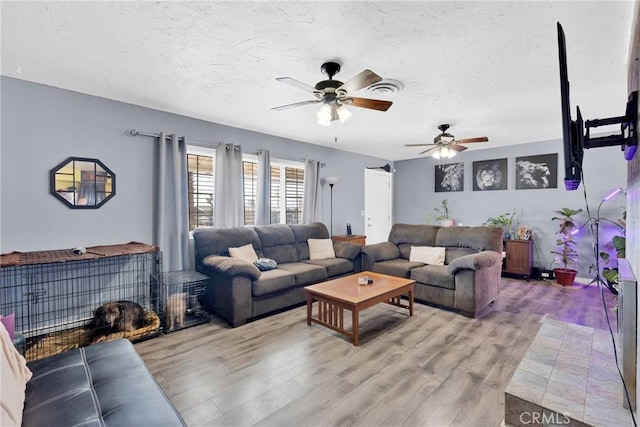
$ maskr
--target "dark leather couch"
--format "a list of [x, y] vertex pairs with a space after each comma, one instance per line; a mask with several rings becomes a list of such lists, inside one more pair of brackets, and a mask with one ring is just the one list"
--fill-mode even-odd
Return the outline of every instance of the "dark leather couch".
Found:
[[[361, 245], [344, 241], [332, 242], [336, 258], [315, 260], [309, 260], [308, 238], [329, 239], [329, 234], [325, 224], [317, 223], [292, 225], [276, 224], [251, 227], [220, 228], [208, 227], [196, 228], [193, 233], [195, 248], [196, 269], [210, 278], [205, 300], [205, 307], [223, 317], [235, 327], [244, 324], [249, 319], [306, 302], [305, 286], [361, 271]], [[250, 262], [230, 257], [228, 247], [238, 247], [251, 244], [259, 257], [273, 258], [278, 264], [277, 270], [261, 271]]]
[[149, 371], [129, 340], [121, 339], [65, 352], [60, 354], [28, 363], [29, 369], [33, 372], [33, 376], [27, 384], [22, 426], [78, 426], [182, 426], [186, 425], [174, 407]]

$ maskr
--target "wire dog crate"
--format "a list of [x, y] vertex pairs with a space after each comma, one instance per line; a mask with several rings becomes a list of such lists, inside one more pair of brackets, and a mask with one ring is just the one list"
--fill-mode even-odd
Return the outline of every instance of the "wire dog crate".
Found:
[[160, 275], [161, 279], [160, 296], [158, 299], [158, 312], [164, 320], [164, 331], [168, 332], [196, 325], [210, 320], [210, 315], [203, 309], [202, 302], [208, 283], [208, 276], [195, 271], [184, 270], [180, 271], [165, 272]]
[[117, 301], [131, 301], [140, 305], [144, 309], [143, 329], [121, 335], [134, 340], [159, 332], [160, 323], [156, 313], [158, 289], [158, 279], [162, 261], [162, 253], [154, 246], [134, 242], [123, 245], [99, 246], [88, 248], [85, 254], [77, 255], [71, 250], [61, 250], [6, 254], [0, 256], [0, 314], [15, 314], [15, 331], [24, 335], [26, 342], [26, 360], [35, 360], [88, 344], [91, 332], [87, 327], [91, 322], [97, 309], [106, 303]]

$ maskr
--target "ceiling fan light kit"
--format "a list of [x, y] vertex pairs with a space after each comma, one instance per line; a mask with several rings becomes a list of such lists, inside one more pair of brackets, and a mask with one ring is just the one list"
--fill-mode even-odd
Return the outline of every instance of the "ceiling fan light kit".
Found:
[[431, 147], [419, 153], [420, 154], [424, 154], [433, 150], [432, 157], [438, 159], [449, 159], [454, 157], [459, 152], [466, 150], [468, 148], [460, 144], [487, 142], [489, 138], [485, 137], [479, 137], [456, 140], [452, 134], [446, 133], [450, 126], [449, 124], [442, 124], [437, 127], [442, 132], [434, 138], [433, 143], [411, 144], [405, 144], [405, 146], [410, 147], [420, 146], [424, 147], [429, 146]]
[[281, 77], [276, 80], [312, 93], [316, 99], [289, 104], [271, 108], [277, 111], [314, 103], [323, 103], [316, 115], [319, 124], [329, 127], [331, 123], [339, 119], [342, 124], [349, 119], [353, 113], [347, 109], [345, 105], [382, 111], [387, 111], [393, 102], [374, 99], [353, 97], [349, 93], [368, 87], [382, 80], [382, 78], [370, 70], [366, 69], [345, 83], [333, 79], [333, 76], [339, 72], [341, 68], [340, 64], [333, 62], [327, 62], [321, 65], [321, 71], [329, 76], [328, 80], [319, 81], [314, 87], [289, 77]]

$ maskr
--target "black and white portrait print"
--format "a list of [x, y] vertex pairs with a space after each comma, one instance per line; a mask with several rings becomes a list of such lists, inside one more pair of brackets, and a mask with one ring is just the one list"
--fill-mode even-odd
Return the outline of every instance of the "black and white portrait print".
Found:
[[558, 153], [539, 155], [523, 157], [517, 157], [515, 167], [516, 189], [534, 189], [557, 188], [557, 169]]
[[462, 162], [450, 164], [438, 165], [435, 166], [435, 192], [458, 192], [464, 190], [464, 163]]
[[473, 162], [473, 191], [502, 190], [507, 189], [507, 158], [499, 159]]

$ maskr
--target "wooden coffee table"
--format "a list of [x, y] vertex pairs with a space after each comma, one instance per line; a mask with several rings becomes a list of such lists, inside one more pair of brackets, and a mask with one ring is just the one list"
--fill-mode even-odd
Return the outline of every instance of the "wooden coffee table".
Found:
[[[307, 324], [317, 323], [347, 336], [352, 339], [353, 345], [357, 347], [359, 340], [359, 312], [379, 303], [384, 302], [410, 310], [408, 315], [412, 316], [414, 300], [413, 280], [366, 271], [360, 273], [305, 287], [307, 303]], [[344, 326], [344, 308], [352, 312], [352, 331], [346, 330]], [[365, 276], [374, 281], [371, 285], [358, 285], [358, 277]], [[318, 301], [316, 318], [312, 316], [313, 301]], [[408, 294], [408, 303], [403, 305], [401, 298], [403, 294]]]

